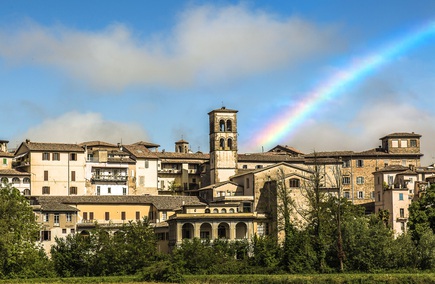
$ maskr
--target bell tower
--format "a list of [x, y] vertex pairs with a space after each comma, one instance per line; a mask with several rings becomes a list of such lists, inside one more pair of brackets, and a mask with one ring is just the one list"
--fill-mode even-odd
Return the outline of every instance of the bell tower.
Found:
[[209, 133], [210, 147], [210, 178], [211, 184], [229, 180], [229, 177], [235, 175], [237, 170], [237, 110], [232, 110], [222, 107], [222, 108], [209, 112], [210, 134]]

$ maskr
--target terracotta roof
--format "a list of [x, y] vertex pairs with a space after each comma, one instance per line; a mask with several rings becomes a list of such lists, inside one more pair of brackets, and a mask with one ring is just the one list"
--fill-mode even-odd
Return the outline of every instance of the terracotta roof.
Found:
[[402, 132], [395, 132], [397, 133], [392, 133], [385, 136], [379, 139], [382, 140], [386, 138], [401, 138], [399, 137], [408, 138], [419, 138], [422, 136], [419, 134], [417, 134], [413, 132], [412, 133]]
[[278, 145], [268, 151], [269, 152], [277, 152], [279, 153], [281, 151], [293, 153], [295, 153], [299, 155], [303, 155], [304, 153], [293, 147], [292, 147], [285, 145], [286, 146], [280, 145]]
[[126, 195], [116, 196], [96, 196], [35, 196], [34, 198], [40, 203], [52, 203], [75, 204], [152, 204], [159, 210], [174, 210], [182, 206], [183, 204], [188, 205], [195, 205], [206, 204], [201, 202], [199, 198], [195, 196], [130, 196]]
[[102, 141], [86, 141], [88, 142], [83, 142], [78, 145], [83, 146], [89, 146], [87, 147], [97, 146], [110, 147], [117, 148], [118, 146], [114, 144]]
[[190, 160], [188, 159], [204, 160], [208, 160], [209, 158], [209, 154], [197, 153], [188, 153], [170, 152], [158, 152], [156, 153], [157, 157], [158, 157], [162, 159], [185, 159]]
[[178, 144], [179, 143], [189, 143], [183, 139], [181, 139], [181, 140], [174, 142]]
[[141, 145], [146, 147], [147, 148], [153, 148], [160, 147], [160, 145], [149, 142], [142, 141], [138, 141], [140, 142], [137, 142], [131, 145]]
[[264, 153], [240, 154], [238, 154], [238, 161], [239, 163], [246, 162], [298, 162], [303, 163], [304, 159], [301, 157], [296, 157], [289, 155], [284, 155], [279, 153], [273, 152], [266, 152]]
[[404, 166], [398, 165], [389, 165], [387, 166], [382, 168], [376, 171], [377, 172], [386, 172], [405, 171], [409, 169], [409, 168]]
[[14, 154], [12, 153], [1, 151], [0, 152], [0, 157], [14, 157]]
[[156, 152], [150, 152], [150, 150], [143, 145], [136, 145], [132, 144], [134, 145], [124, 145], [123, 148], [132, 155], [137, 158], [157, 158], [157, 155], [154, 153]]
[[56, 143], [50, 143], [30, 142], [23, 142], [26, 147], [31, 151], [56, 151], [63, 152], [67, 151], [78, 152], [84, 152], [84, 148], [81, 146], [77, 144]]
[[25, 172], [21, 172], [14, 169], [0, 169], [0, 176], [4, 176], [8, 175], [13, 176], [30, 176], [30, 173]]
[[371, 149], [359, 152], [349, 151], [332, 151], [318, 152], [307, 154], [303, 157], [312, 157], [316, 156], [320, 158], [336, 158], [340, 157], [344, 158], [353, 157], [388, 157], [395, 156], [393, 157], [402, 156], [421, 156], [424, 154], [414, 153], [391, 153], [385, 152], [385, 150], [381, 148], [375, 148]]

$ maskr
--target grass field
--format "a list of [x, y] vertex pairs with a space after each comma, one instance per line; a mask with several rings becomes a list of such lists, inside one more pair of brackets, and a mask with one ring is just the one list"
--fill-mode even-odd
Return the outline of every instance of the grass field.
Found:
[[[306, 284], [323, 283], [333, 284], [338, 283], [387, 283], [395, 284], [404, 283], [413, 283], [418, 284], [435, 283], [435, 273], [393, 273], [389, 274], [384, 273], [380, 274], [318, 274], [296, 275], [185, 275], [185, 283], [194, 284], [204, 283], [208, 284], [227, 283], [277, 283], [281, 284], [288, 283]], [[112, 277], [97, 277], [75, 278], [59, 278], [37, 279], [12, 279], [0, 280], [0, 283], [156, 283], [154, 282], [145, 282], [141, 281], [135, 276], [114, 276]]]

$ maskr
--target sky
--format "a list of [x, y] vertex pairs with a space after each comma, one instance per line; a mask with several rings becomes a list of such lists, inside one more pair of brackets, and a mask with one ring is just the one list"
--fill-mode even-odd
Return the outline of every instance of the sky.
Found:
[[15, 148], [26, 139], [38, 142], [78, 143], [95, 140], [126, 144], [144, 141], [160, 144], [160, 150], [174, 151], [174, 143], [181, 139], [188, 140], [193, 151], [208, 152], [208, 112], [223, 107], [238, 110], [238, 153], [264, 152], [279, 144], [291, 146], [303, 152], [347, 150], [362, 151], [380, 146], [380, 137], [396, 132], [413, 132], [421, 134], [422, 164], [427, 166], [435, 161], [435, 1], [381, 0], [350, 1], [344, 0], [296, 1], [101, 1], [2, 1], [0, 5], [0, 90], [2, 121], [0, 125], [0, 139], [9, 141], [9, 148]]

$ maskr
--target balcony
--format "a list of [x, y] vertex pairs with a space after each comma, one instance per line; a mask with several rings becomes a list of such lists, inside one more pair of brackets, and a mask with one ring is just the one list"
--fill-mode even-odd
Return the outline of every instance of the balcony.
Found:
[[91, 179], [92, 182], [105, 182], [103, 181], [112, 182], [125, 182], [128, 180], [128, 176], [118, 175], [101, 174], [99, 175], [93, 175]]
[[181, 173], [181, 170], [177, 169], [167, 169], [166, 168], [158, 170], [158, 173], [163, 174], [177, 174]]
[[24, 167], [26, 167], [30, 166], [30, 162], [27, 160], [23, 161], [13, 161], [12, 164], [13, 168]]

